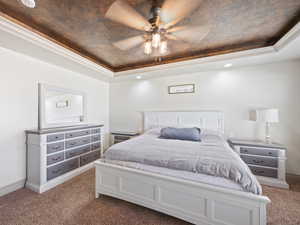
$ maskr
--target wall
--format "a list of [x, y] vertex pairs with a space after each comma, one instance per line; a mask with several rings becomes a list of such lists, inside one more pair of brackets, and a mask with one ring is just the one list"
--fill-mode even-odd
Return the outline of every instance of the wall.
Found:
[[7, 185], [12, 185], [11, 188], [18, 184], [25, 178], [25, 137], [24, 130], [29, 129], [36, 128], [38, 124], [38, 82], [50, 84], [69, 89], [81, 91], [87, 93], [87, 113], [89, 122], [96, 123], [103, 123], [106, 127], [106, 136], [108, 131], [109, 121], [109, 84], [104, 82], [63, 69], [25, 56], [5, 49], [0, 48], [0, 100], [1, 104], [0, 117], [0, 195], [5, 193], [5, 191], [10, 189]]
[[[234, 68], [222, 71], [203, 72], [195, 74], [158, 78], [150, 80], [138, 80], [111, 84], [110, 89], [110, 120], [111, 130], [141, 130], [142, 122], [142, 116], [141, 111], [150, 110], [221, 110], [225, 112], [225, 126], [227, 135], [242, 138], [263, 138], [264, 132], [264, 124], [257, 123], [249, 120], [249, 111], [252, 109], [274, 107], [280, 109], [280, 123], [273, 125], [271, 130], [273, 139], [287, 145], [288, 149], [288, 173], [300, 174], [300, 124], [299, 122], [300, 110], [299, 98], [300, 94], [300, 61], [291, 61], [252, 67]], [[168, 85], [196, 83], [196, 94], [168, 95], [167, 90]]]

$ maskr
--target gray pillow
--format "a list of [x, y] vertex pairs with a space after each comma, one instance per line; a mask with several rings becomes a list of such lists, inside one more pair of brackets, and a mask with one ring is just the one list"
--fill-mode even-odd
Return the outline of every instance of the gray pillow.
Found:
[[186, 140], [193, 141], [201, 141], [200, 135], [201, 131], [200, 128], [195, 127], [191, 128], [181, 128], [167, 127], [161, 129], [160, 136], [159, 138], [168, 139]]

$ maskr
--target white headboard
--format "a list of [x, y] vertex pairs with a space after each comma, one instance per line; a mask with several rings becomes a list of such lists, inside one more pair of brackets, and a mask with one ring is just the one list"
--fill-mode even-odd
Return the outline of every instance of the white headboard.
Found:
[[224, 133], [224, 113], [220, 111], [153, 111], [149, 112], [144, 112], [144, 131], [148, 130], [152, 128], [161, 127], [171, 126], [178, 127], [198, 127], [204, 129], [208, 129]]

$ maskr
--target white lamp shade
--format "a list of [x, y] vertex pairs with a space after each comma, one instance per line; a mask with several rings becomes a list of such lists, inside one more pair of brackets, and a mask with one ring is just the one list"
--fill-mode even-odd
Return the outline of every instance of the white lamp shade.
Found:
[[262, 109], [264, 110], [259, 110], [257, 111], [258, 117], [258, 121], [263, 122], [274, 123], [278, 123], [279, 121], [279, 110], [277, 109]]

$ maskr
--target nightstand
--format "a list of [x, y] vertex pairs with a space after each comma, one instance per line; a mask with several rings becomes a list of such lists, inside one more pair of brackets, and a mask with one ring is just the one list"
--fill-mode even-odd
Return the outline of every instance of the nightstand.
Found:
[[256, 140], [249, 140], [229, 139], [228, 141], [231, 147], [239, 154], [241, 158], [248, 166], [251, 169], [252, 173], [256, 175], [258, 179], [261, 184], [283, 188], [290, 188], [286, 181], [286, 147], [280, 144], [275, 143], [269, 144], [262, 141]]
[[119, 143], [130, 139], [139, 135], [140, 135], [140, 133], [134, 132], [112, 132], [111, 135], [111, 145]]

